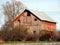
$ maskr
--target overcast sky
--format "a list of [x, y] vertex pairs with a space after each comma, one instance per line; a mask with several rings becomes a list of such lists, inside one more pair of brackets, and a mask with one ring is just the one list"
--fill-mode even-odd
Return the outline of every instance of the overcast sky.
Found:
[[[57, 22], [57, 30], [60, 30], [60, 0], [17, 0], [20, 1], [29, 9], [36, 10], [44, 12], [51, 17]], [[1, 5], [7, 1], [11, 1], [9, 0], [0, 0], [0, 18], [1, 22], [0, 23], [0, 28], [3, 23], [1, 23], [5, 21], [3, 20], [4, 18], [4, 17], [1, 10]]]

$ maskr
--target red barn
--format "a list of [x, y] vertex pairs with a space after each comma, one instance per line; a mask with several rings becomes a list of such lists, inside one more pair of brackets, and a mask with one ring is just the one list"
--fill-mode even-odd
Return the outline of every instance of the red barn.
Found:
[[29, 10], [26, 9], [20, 13], [14, 20], [14, 26], [16, 26], [20, 24], [26, 26], [24, 27], [28, 29], [28, 33], [33, 34], [33, 32], [36, 32], [38, 35], [40, 31], [43, 30], [50, 31], [54, 32], [56, 29], [56, 22], [47, 15], [45, 13], [37, 11]]

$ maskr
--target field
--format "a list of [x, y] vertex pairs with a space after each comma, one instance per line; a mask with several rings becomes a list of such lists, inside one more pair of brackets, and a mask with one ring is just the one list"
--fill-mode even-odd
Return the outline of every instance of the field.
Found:
[[60, 45], [60, 42], [0, 42], [0, 45]]

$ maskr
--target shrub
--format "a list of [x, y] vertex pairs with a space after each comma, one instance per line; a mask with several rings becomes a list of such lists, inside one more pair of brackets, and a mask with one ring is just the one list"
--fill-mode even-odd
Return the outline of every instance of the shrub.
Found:
[[48, 42], [51, 37], [47, 32], [48, 31], [42, 30], [40, 33], [39, 40], [42, 41], [46, 41], [47, 40]]
[[21, 41], [25, 38], [27, 31], [27, 29], [23, 28], [25, 29], [21, 29], [24, 31], [20, 31], [22, 30], [19, 28], [14, 28], [14, 30], [8, 30], [4, 29], [6, 30], [1, 30], [1, 33], [0, 34], [4, 41]]
[[40, 36], [39, 40], [43, 41], [47, 41], [45, 40], [49, 41], [50, 35], [46, 34], [45, 34], [41, 36]]

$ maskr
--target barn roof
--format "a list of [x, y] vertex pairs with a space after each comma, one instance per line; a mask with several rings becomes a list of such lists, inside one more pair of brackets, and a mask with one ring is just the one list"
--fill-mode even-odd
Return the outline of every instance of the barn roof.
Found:
[[[46, 14], [44, 12], [40, 12], [35, 10], [27, 10], [31, 12], [39, 18], [39, 19], [51, 22], [57, 22], [54, 20]], [[23, 9], [25, 10], [22, 10], [20, 14], [21, 14], [26, 10], [28, 9]], [[17, 17], [18, 18], [20, 15], [17, 16]]]
[[57, 22], [54, 20], [46, 14], [46, 13], [34, 10], [29, 10], [39, 18], [42, 20], [53, 22]]

